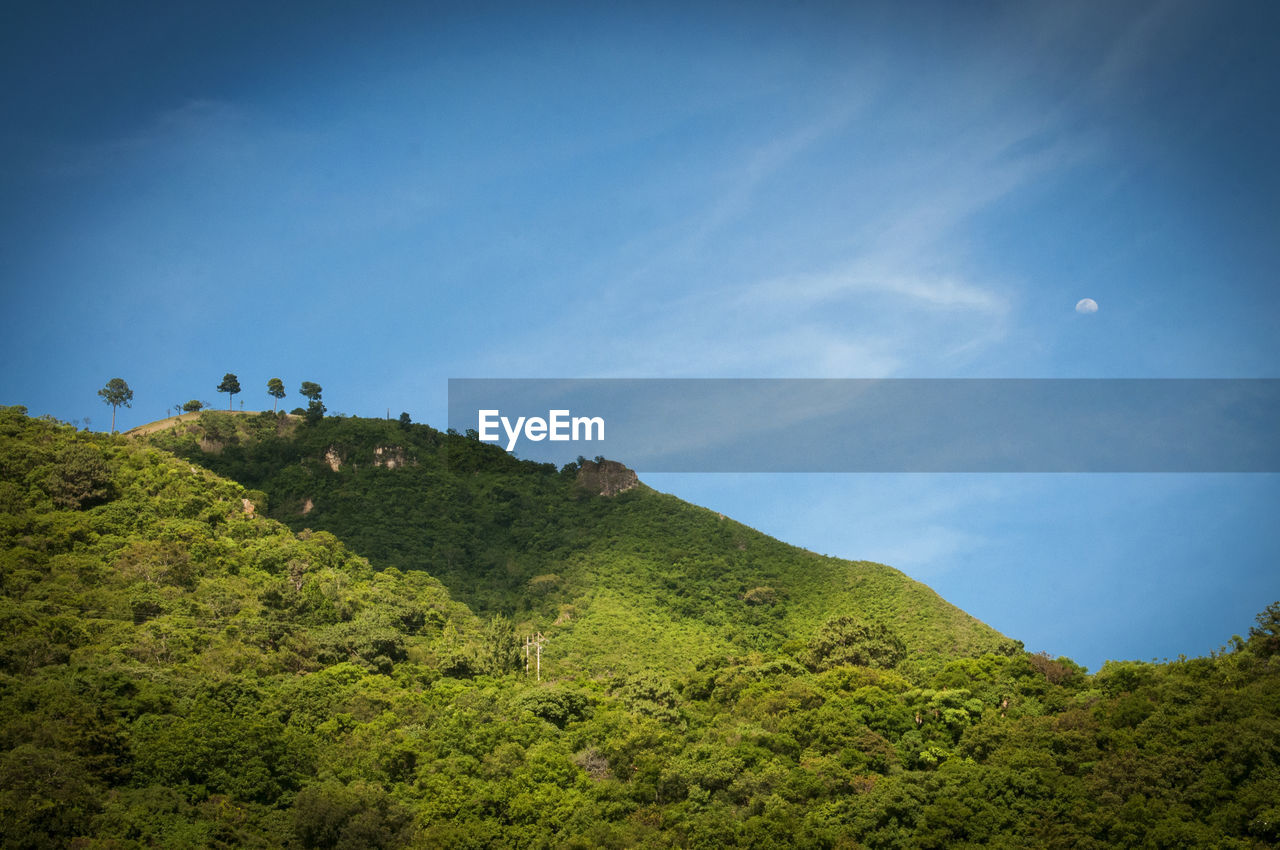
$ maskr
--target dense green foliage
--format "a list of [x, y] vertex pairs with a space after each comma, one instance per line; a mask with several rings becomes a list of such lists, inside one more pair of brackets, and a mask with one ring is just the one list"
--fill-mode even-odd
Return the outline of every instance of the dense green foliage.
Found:
[[[989, 646], [949, 646], [973, 639], [941, 605], [913, 620], [888, 603], [848, 606], [833, 616], [808, 593], [840, 590], [825, 571], [843, 570], [860, 600], [905, 581], [900, 575], [796, 552], [731, 522], [640, 488], [609, 499], [580, 492], [567, 473], [519, 463], [466, 439], [394, 422], [305, 425], [279, 417], [228, 416], [170, 440], [221, 448], [220, 464], [260, 470], [273, 451], [272, 513], [301, 514], [297, 499], [315, 500], [307, 520], [341, 512], [328, 499], [391, 510], [396, 501], [367, 495], [402, 480], [448, 488], [456, 510], [406, 516], [427, 523], [425, 564], [389, 545], [380, 571], [327, 530], [293, 532], [262, 514], [269, 497], [165, 452], [121, 438], [88, 435], [7, 407], [0, 411], [0, 838], [4, 847], [980, 847], [1264, 847], [1280, 842], [1280, 604], [1267, 608], [1248, 637], [1213, 657], [1157, 664], [1111, 662], [1092, 677], [1068, 660], [1022, 653], [988, 631]], [[617, 630], [667, 641], [686, 655], [620, 654], [607, 619], [574, 612], [549, 634], [543, 683], [523, 674], [523, 626], [607, 601]], [[421, 568], [451, 552], [458, 582], [474, 566], [473, 597], [487, 613], [479, 620]], [[409, 521], [370, 514], [370, 543]], [[565, 627], [595, 622], [602, 651]], [[386, 428], [381, 456], [361, 436]], [[386, 469], [387, 447], [397, 446], [405, 463]], [[323, 457], [335, 445], [343, 452], [337, 473]], [[790, 558], [820, 574], [805, 585]], [[449, 522], [480, 530], [427, 533]], [[489, 563], [493, 546], [515, 563]], [[654, 634], [691, 622], [675, 639]]]

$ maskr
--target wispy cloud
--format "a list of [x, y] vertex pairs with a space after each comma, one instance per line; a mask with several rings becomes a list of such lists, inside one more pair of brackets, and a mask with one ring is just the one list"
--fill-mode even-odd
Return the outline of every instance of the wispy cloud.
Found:
[[[1212, 6], [1187, 0], [1164, 0], [1137, 7], [1124, 25], [1111, 31], [1116, 34], [1105, 44], [1105, 51], [1093, 71], [1090, 81], [1095, 91], [1103, 97], [1120, 91], [1131, 90], [1134, 79], [1148, 72], [1151, 65], [1162, 63], [1183, 50], [1205, 29], [1205, 16], [1215, 13]], [[1116, 11], [1108, 6], [1105, 13], [1110, 16]]]
[[79, 179], [114, 175], [123, 170], [135, 168], [141, 160], [155, 164], [158, 160], [172, 156], [175, 151], [198, 152], [202, 156], [215, 156], [224, 160], [242, 154], [252, 135], [249, 116], [238, 106], [226, 101], [206, 99], [191, 99], [157, 114], [129, 132], [104, 138], [51, 146], [47, 153], [43, 171], [47, 176], [57, 179]]
[[892, 266], [868, 261], [853, 261], [847, 267], [818, 274], [789, 275], [757, 283], [747, 288], [736, 300], [746, 308], [780, 308], [788, 310], [804, 310], [876, 294], [893, 296], [922, 309], [971, 310], [994, 315], [1004, 314], [1009, 306], [1006, 301], [991, 290], [955, 277], [937, 277], [926, 274], [912, 275]]
[[768, 181], [777, 177], [814, 146], [832, 138], [845, 129], [867, 104], [870, 93], [863, 92], [838, 103], [806, 124], [750, 148], [722, 170], [717, 182], [726, 188], [718, 195], [713, 197], [708, 205], [686, 224], [689, 233], [684, 250], [695, 250], [703, 245], [711, 235], [753, 209], [758, 191]]
[[[1061, 179], [1094, 155], [1097, 141], [1066, 126], [1061, 115], [1024, 104], [1010, 83], [981, 77], [923, 94], [921, 103], [895, 102], [882, 82], [865, 82], [862, 96], [777, 132], [772, 139], [743, 149], [721, 172], [728, 176], [678, 226], [635, 237], [643, 260], [615, 271], [603, 291], [584, 302], [579, 315], [592, 315], [596, 335], [575, 320], [574, 340], [592, 350], [590, 373], [613, 376], [726, 376], [881, 377], [910, 374], [951, 375], [1008, 335], [1026, 285], [972, 250], [987, 210], [1026, 190]], [[538, 353], [526, 362], [582, 373], [577, 352], [542, 339], [520, 340]], [[925, 112], [936, 116], [936, 126], [920, 119]]]

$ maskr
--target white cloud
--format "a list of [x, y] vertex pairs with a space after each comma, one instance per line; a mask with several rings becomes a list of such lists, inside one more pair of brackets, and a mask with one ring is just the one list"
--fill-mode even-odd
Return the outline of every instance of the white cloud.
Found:
[[959, 278], [923, 274], [913, 275], [900, 270], [864, 262], [852, 262], [846, 268], [815, 275], [790, 275], [758, 283], [748, 288], [740, 298], [740, 303], [746, 307], [770, 308], [784, 304], [792, 309], [826, 307], [836, 302], [858, 299], [870, 295], [887, 295], [920, 309], [936, 310], [947, 309], [969, 310], [994, 315], [1001, 315], [1008, 311], [1008, 301], [993, 290]]

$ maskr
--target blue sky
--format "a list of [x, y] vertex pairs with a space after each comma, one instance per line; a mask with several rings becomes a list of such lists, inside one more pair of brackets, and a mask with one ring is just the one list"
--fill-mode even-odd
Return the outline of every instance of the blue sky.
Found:
[[[1275, 3], [1142, 3], [522, 4], [142, 3], [11, 4], [0, 12], [0, 316], [0, 401], [105, 429], [111, 413], [94, 394], [110, 377], [124, 376], [136, 393], [118, 428], [149, 422], [190, 397], [223, 404], [215, 388], [224, 372], [239, 374], [247, 408], [267, 405], [266, 379], [283, 377], [293, 407], [301, 380], [322, 383], [329, 410], [360, 416], [409, 411], [416, 420], [443, 425], [448, 377], [1277, 377], [1280, 149]], [[891, 562], [1026, 645], [1098, 667], [1105, 658], [1197, 655], [1216, 649], [1280, 594], [1275, 475], [911, 476], [652, 476], [646, 481], [819, 552]], [[1091, 316], [1072, 309], [1085, 296], [1101, 305]]]

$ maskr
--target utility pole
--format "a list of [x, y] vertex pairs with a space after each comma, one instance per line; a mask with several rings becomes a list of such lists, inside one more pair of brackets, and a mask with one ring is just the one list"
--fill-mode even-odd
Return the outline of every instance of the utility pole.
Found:
[[525, 668], [526, 676], [529, 671], [530, 648], [533, 647], [536, 660], [536, 671], [537, 681], [540, 681], [540, 665], [542, 646], [548, 639], [540, 632], [533, 636], [526, 636], [525, 647]]

